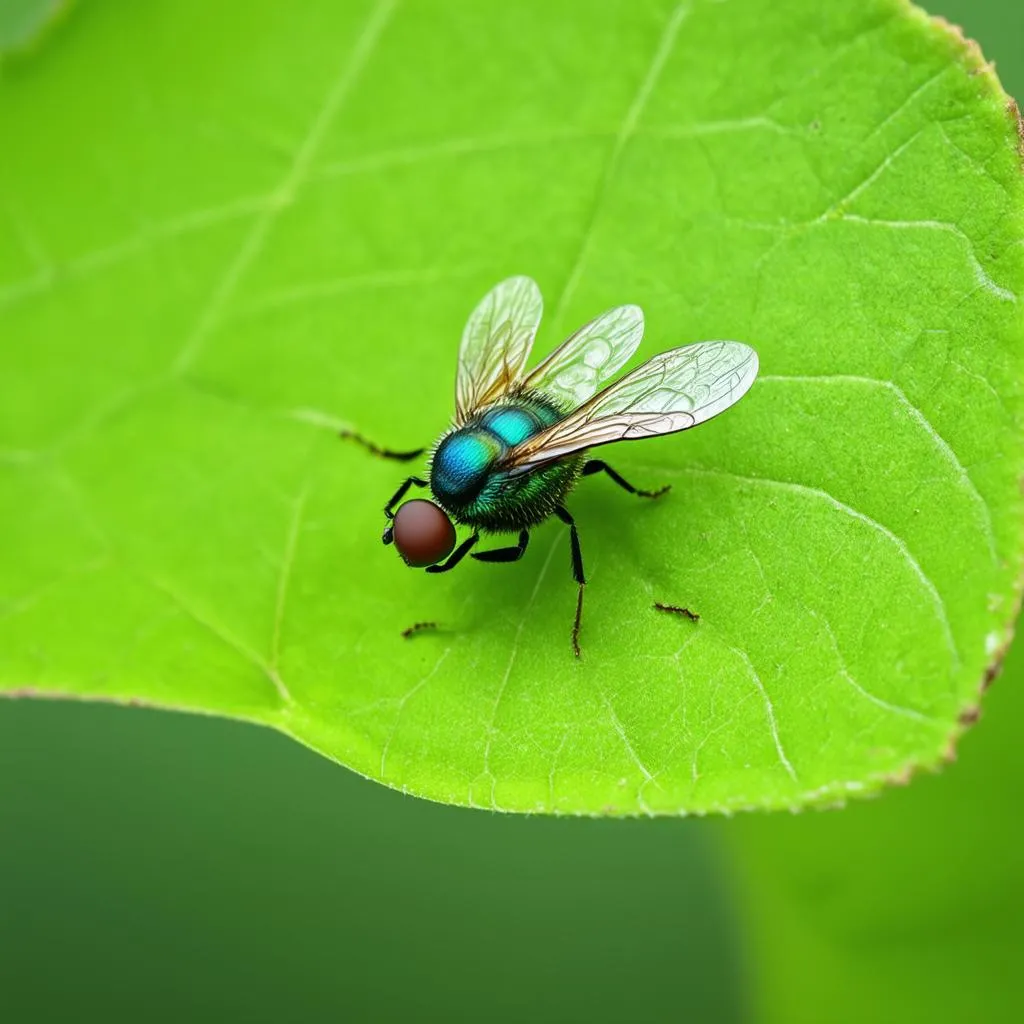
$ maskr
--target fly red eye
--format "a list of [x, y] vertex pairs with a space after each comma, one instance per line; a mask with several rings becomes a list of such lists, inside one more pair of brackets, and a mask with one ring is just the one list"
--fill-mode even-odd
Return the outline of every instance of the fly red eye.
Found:
[[392, 527], [394, 544], [404, 561], [411, 567], [424, 567], [435, 564], [449, 555], [455, 546], [456, 538], [455, 530], [447, 514], [430, 500], [414, 499], [403, 503], [396, 512]]

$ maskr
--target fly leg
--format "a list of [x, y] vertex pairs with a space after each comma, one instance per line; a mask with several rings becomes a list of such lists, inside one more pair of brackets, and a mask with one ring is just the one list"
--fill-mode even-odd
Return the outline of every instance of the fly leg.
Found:
[[[519, 560], [525, 552], [529, 539], [529, 532], [523, 529], [519, 536], [518, 545], [480, 552], [473, 552], [472, 557], [485, 562], [511, 562]], [[444, 563], [427, 566], [426, 572], [436, 573], [449, 571], [456, 566], [479, 540], [479, 533], [474, 533], [461, 544]], [[423, 628], [434, 628], [436, 623], [419, 623], [404, 632], [403, 636], [408, 637]]]
[[385, 513], [389, 519], [394, 519], [394, 506], [400, 502], [411, 486], [423, 487], [427, 487], [427, 481], [415, 476], [411, 476], [407, 478], [390, 499], [385, 507]]
[[578, 596], [572, 636], [573, 649], [576, 657], [580, 657], [579, 635], [580, 631], [584, 589], [586, 583], [577, 528], [575, 523], [568, 510], [560, 506], [555, 509], [555, 515], [570, 527], [570, 538], [573, 574], [574, 578], [578, 585]]
[[678, 615], [686, 618], [693, 622], [698, 622], [700, 619], [700, 615], [685, 607], [674, 605], [665, 604], [660, 602], [656, 602], [652, 605], [654, 609], [663, 612]]
[[[357, 432], [345, 429], [339, 432], [339, 437], [344, 440], [350, 440], [358, 444], [376, 457], [401, 462], [411, 461], [424, 453], [425, 448], [401, 452], [380, 447]], [[385, 506], [385, 514], [388, 520], [394, 520], [394, 507], [404, 496], [411, 486], [426, 487], [427, 482], [417, 477], [409, 476]], [[382, 542], [386, 545], [393, 543], [393, 527], [388, 525], [382, 534]]]
[[380, 447], [356, 432], [349, 430], [343, 430], [338, 434], [341, 439], [354, 441], [375, 456], [385, 459], [404, 462], [409, 461], [423, 454], [427, 450], [423, 448], [401, 452]]
[[[412, 486], [427, 487], [427, 481], [417, 477], [411, 476], [406, 479], [387, 503], [384, 510], [387, 519], [392, 521], [395, 517], [394, 506], [399, 503]], [[382, 542], [386, 545], [393, 543], [393, 526], [388, 525], [382, 536]]]
[[469, 552], [470, 548], [478, 542], [479, 538], [479, 533], [474, 533], [459, 545], [449, 557], [442, 563], [431, 565], [426, 567], [426, 572], [431, 573], [435, 573], [446, 572], [454, 568], [465, 556]]
[[600, 460], [589, 460], [582, 469], [581, 476], [589, 476], [603, 471], [617, 484], [628, 492], [644, 498], [656, 498], [669, 491], [672, 485], [666, 485], [653, 491], [638, 489], [632, 485], [606, 463]]
[[521, 559], [527, 548], [530, 536], [528, 530], [521, 530], [517, 545], [473, 553], [472, 557], [480, 561], [497, 563], [502, 562], [513, 562]]
[[431, 630], [437, 629], [437, 623], [432, 621], [424, 621], [415, 623], [401, 632], [401, 636], [405, 639], [409, 639], [421, 632]]

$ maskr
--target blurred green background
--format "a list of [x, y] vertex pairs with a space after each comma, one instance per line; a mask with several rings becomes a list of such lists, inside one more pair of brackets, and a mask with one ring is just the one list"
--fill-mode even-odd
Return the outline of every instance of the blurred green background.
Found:
[[[1019, 963], [1024, 949], [1024, 836], [1019, 800], [1023, 791], [1024, 649], [1014, 652], [951, 769], [844, 811], [715, 820], [604, 821], [509, 818], [425, 804], [365, 781], [275, 734], [225, 721], [102, 706], [0, 700], [0, 1018], [6, 1020], [383, 1020], [1006, 1021], [1019, 1019], [1024, 999]], [[964, 26], [981, 44], [1011, 94], [1024, 95], [1024, 5], [1018, 0], [943, 0], [930, 9]]]

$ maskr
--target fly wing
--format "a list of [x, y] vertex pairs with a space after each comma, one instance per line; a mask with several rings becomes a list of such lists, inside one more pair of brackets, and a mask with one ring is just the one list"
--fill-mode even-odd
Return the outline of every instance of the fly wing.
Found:
[[470, 316], [463, 333], [459, 351], [456, 387], [456, 420], [461, 424], [477, 408], [494, 400], [519, 380], [542, 316], [543, 302], [538, 285], [529, 277], [517, 276], [501, 282], [485, 295]]
[[595, 394], [603, 381], [616, 372], [634, 353], [642, 338], [644, 327], [643, 312], [638, 305], [625, 305], [607, 311], [578, 330], [528, 374], [522, 384], [526, 387], [541, 390], [566, 408], [576, 408]]
[[758, 371], [757, 353], [744, 343], [716, 340], [683, 347], [658, 355], [600, 393], [560, 421], [512, 449], [503, 468], [515, 474], [526, 472], [550, 461], [593, 447], [622, 440], [638, 439], [680, 431], [706, 421], [736, 403], [752, 386]]

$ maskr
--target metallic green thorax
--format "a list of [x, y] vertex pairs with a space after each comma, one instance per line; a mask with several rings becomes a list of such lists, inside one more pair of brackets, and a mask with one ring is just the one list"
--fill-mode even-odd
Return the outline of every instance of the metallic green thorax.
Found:
[[500, 469], [501, 462], [513, 447], [561, 419], [565, 412], [540, 393], [524, 391], [477, 412], [462, 426], [442, 437], [433, 455], [430, 470], [430, 487], [437, 501], [455, 521], [477, 528], [498, 532], [513, 532], [537, 525], [552, 514], [576, 481], [585, 459], [583, 454], [559, 460], [528, 473], [513, 476]]

